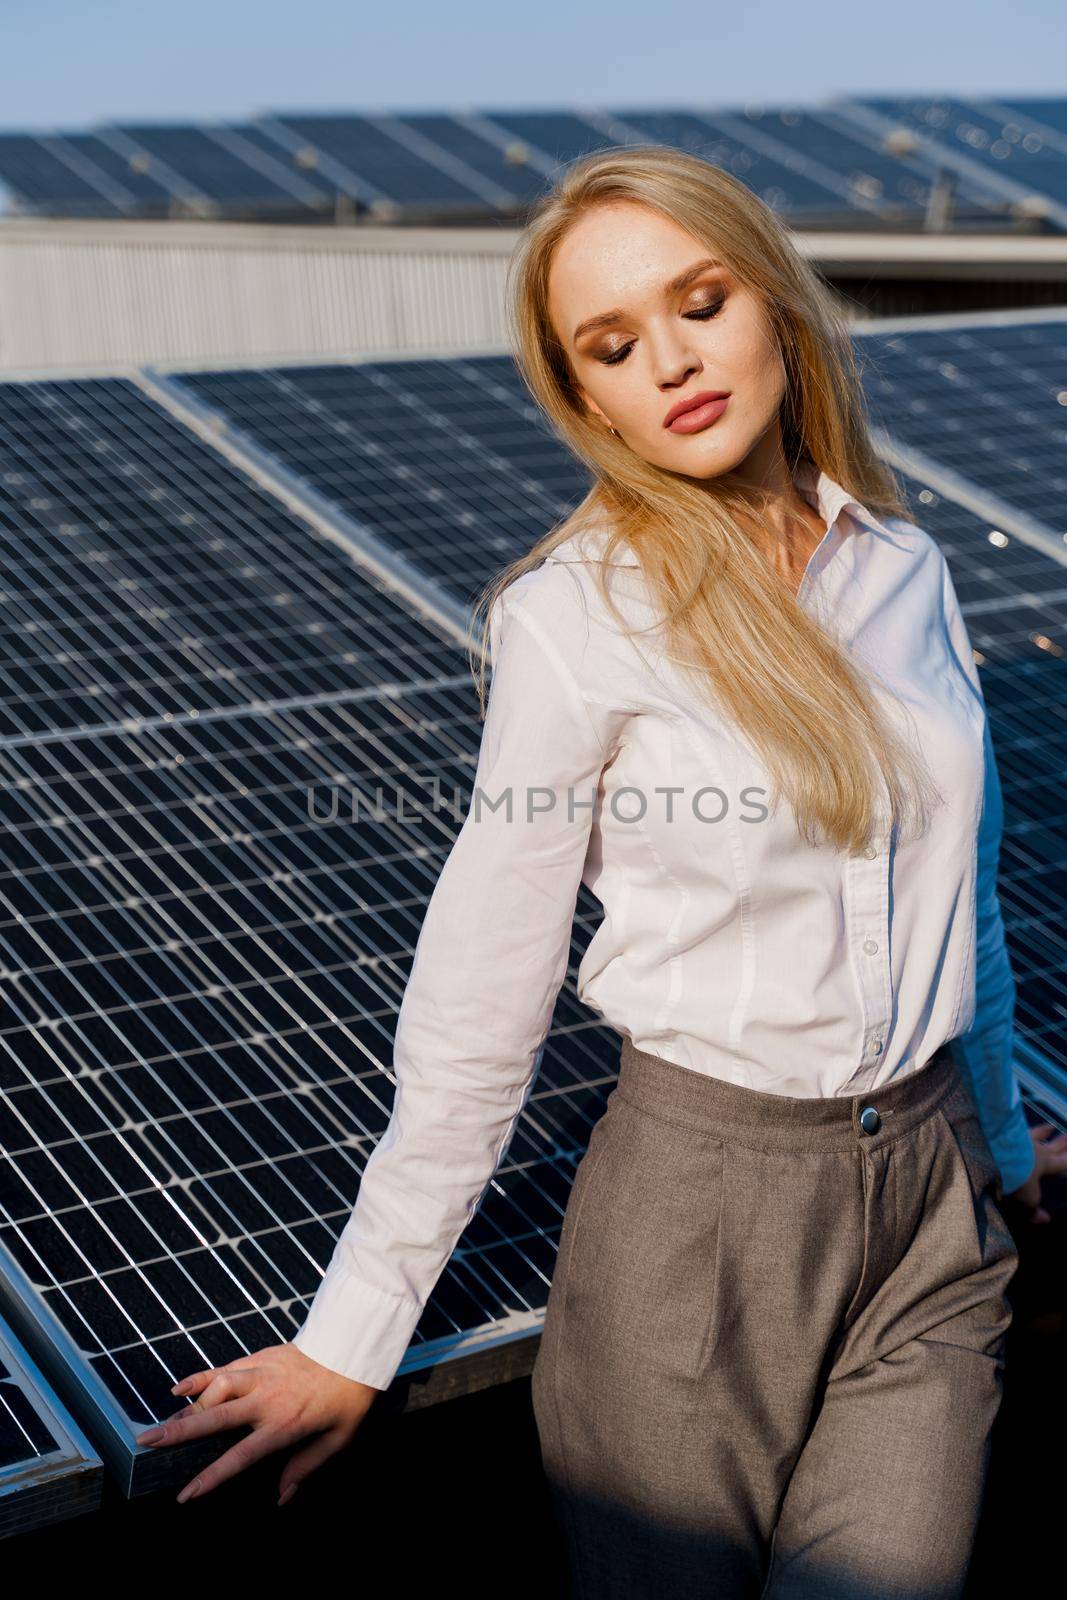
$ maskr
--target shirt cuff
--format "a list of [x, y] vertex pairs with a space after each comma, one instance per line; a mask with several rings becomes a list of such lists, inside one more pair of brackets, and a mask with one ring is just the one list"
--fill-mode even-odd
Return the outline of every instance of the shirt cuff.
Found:
[[386, 1292], [352, 1274], [336, 1259], [332, 1260], [325, 1273], [303, 1324], [290, 1342], [313, 1360], [340, 1375], [384, 1391], [388, 1389], [406, 1353], [423, 1308], [419, 1302]]
[[1000, 1133], [991, 1149], [1000, 1172], [1004, 1195], [1009, 1195], [1027, 1181], [1036, 1166], [1036, 1154], [1027, 1121], [1020, 1106], [1009, 1126]]

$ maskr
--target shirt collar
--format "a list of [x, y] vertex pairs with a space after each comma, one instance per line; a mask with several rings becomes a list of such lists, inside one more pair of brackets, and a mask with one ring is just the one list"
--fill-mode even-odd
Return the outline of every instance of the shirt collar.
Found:
[[798, 489], [819, 513], [827, 529], [833, 526], [843, 511], [847, 511], [853, 518], [868, 529], [889, 535], [890, 529], [860, 502], [825, 472], [816, 469], [812, 463], [804, 462], [795, 471], [793, 481]]
[[[812, 463], [802, 462], [794, 474], [794, 483], [824, 521], [827, 530], [835, 524], [844, 510], [863, 528], [888, 535], [892, 530], [824, 471], [817, 470]], [[550, 559], [567, 561], [567, 550], [576, 550], [579, 563], [594, 559], [581, 535], [574, 535], [550, 553]], [[612, 565], [640, 566], [639, 558], [627, 540], [619, 543]]]

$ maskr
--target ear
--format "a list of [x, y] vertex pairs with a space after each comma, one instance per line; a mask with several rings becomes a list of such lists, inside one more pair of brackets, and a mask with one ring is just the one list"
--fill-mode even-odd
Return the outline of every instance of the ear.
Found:
[[598, 405], [591, 398], [580, 385], [575, 385], [576, 392], [586, 411], [606, 425], [610, 425], [609, 420]]

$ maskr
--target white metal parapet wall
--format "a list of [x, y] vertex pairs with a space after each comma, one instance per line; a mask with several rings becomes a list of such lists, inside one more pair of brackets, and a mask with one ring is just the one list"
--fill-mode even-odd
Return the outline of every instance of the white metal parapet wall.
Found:
[[[0, 219], [0, 373], [103, 374], [155, 363], [221, 366], [392, 354], [507, 349], [505, 274], [521, 231], [510, 225], [481, 227], [315, 226], [181, 220], [104, 221], [4, 217]], [[834, 279], [905, 278], [1042, 280], [1061, 283], [1067, 300], [1067, 236], [799, 232], [793, 235], [801, 252]]]
[[29, 369], [105, 372], [162, 360], [216, 365], [383, 351], [505, 348], [504, 281], [517, 234], [513, 228], [313, 227], [201, 222], [59, 222], [11, 218], [0, 221], [0, 373]]

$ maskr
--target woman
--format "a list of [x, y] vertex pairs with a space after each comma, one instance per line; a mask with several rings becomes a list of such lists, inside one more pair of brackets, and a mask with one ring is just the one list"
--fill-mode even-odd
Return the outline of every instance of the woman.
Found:
[[998, 1205], [1008, 1191], [1036, 1209], [1042, 1174], [1067, 1168], [1067, 1141], [1027, 1129], [1011, 1064], [1013, 989], [995, 888], [1001, 800], [976, 669], [946, 564], [932, 538], [906, 518], [890, 475], [873, 454], [847, 337], [828, 294], [769, 210], [728, 174], [674, 149], [646, 147], [597, 153], [571, 167], [528, 224], [516, 262], [514, 309], [520, 365], [537, 402], [595, 477], [586, 501], [495, 584], [486, 597], [493, 675], [472, 804], [426, 913], [395, 1036], [396, 1104], [320, 1289], [295, 1340], [176, 1385], [201, 1407], [143, 1439], [172, 1442], [243, 1424], [254, 1431], [182, 1493], [204, 1492], [271, 1449], [301, 1443], [283, 1472], [283, 1497], [351, 1436], [398, 1368], [427, 1298], [506, 1149], [530, 1093], [568, 957], [575, 895], [584, 880], [606, 909], [579, 971], [579, 994], [624, 1036], [619, 1081], [587, 1146], [568, 1204], [532, 1390], [545, 1463], [580, 1596], [773, 1595], [959, 1594], [971, 1550], [1000, 1383], [1016, 1249]]

